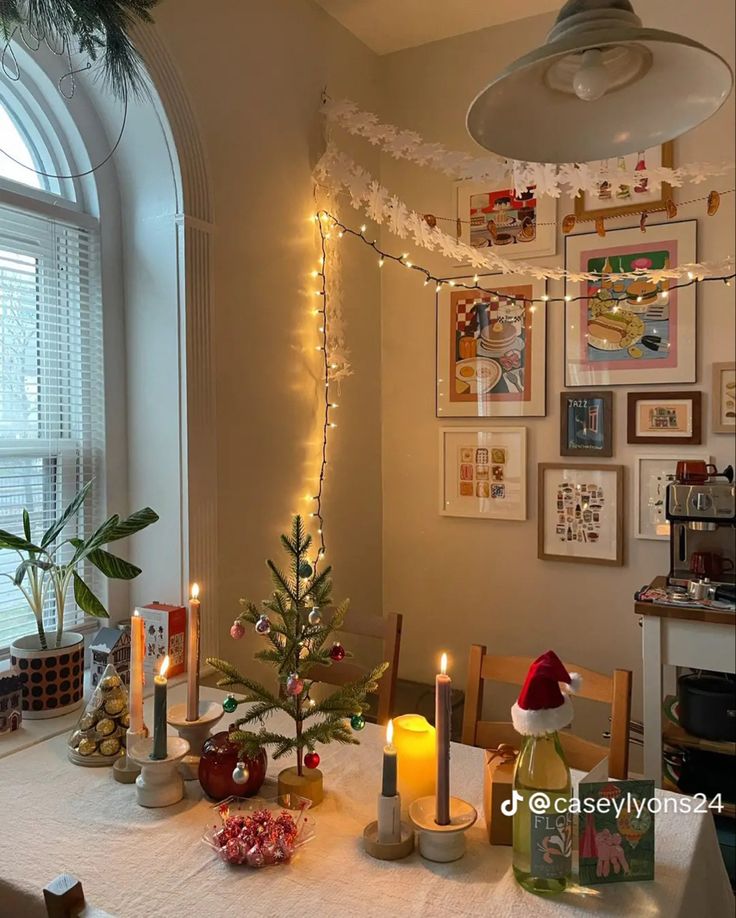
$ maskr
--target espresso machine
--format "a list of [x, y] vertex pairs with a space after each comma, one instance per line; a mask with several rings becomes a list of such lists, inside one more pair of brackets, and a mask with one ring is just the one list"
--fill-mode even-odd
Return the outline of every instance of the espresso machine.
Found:
[[725, 476], [714, 476], [702, 482], [694, 483], [675, 481], [667, 486], [666, 499], [666, 516], [670, 523], [670, 567], [668, 585], [686, 590], [694, 599], [713, 599], [732, 604], [736, 599], [736, 487], [733, 482], [732, 471], [729, 467]]

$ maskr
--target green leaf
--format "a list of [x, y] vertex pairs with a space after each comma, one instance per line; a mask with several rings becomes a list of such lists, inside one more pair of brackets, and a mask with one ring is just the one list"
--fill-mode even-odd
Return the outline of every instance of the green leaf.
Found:
[[94, 549], [85, 557], [107, 577], [112, 579], [131, 580], [135, 578], [141, 573], [141, 569], [134, 565], [112, 554], [101, 549]]
[[0, 549], [6, 549], [36, 552], [41, 552], [40, 548], [26, 539], [12, 534], [4, 530], [0, 530]]
[[22, 561], [16, 570], [13, 581], [16, 586], [20, 586], [24, 580], [27, 570], [32, 567], [45, 571], [49, 570], [53, 566], [46, 562], [41, 562], [34, 558]]
[[31, 532], [30, 517], [28, 511], [24, 507], [23, 512], [23, 524], [25, 537], [28, 542], [32, 541], [31, 540]]
[[46, 548], [50, 543], [54, 541], [73, 516], [77, 514], [94, 482], [90, 479], [77, 494], [54, 524], [47, 530], [42, 539], [41, 544], [41, 548]]
[[104, 544], [108, 542], [124, 539], [158, 521], [159, 517], [157, 513], [149, 507], [147, 507], [134, 513], [126, 519], [120, 521], [104, 539], [100, 544]]
[[74, 595], [78, 606], [87, 614], [100, 618], [107, 617], [108, 613], [100, 601], [77, 573], [76, 571], [73, 572], [74, 584]]

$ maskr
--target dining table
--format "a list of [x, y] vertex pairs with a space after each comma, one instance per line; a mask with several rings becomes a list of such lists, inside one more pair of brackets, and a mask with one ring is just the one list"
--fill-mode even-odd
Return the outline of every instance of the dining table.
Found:
[[[165, 808], [144, 808], [137, 803], [135, 786], [115, 782], [111, 768], [78, 766], [67, 759], [67, 735], [56, 735], [0, 759], [0, 798], [3, 816], [0, 837], [0, 917], [5, 918], [41, 918], [46, 915], [42, 889], [59, 874], [69, 873], [81, 880], [88, 903], [117, 918], [215, 918], [238, 915], [268, 918], [364, 918], [482, 916], [645, 916], [733, 918], [734, 898], [719, 850], [711, 813], [674, 813], [669, 806], [655, 818], [655, 879], [647, 882], [625, 882], [586, 888], [574, 883], [557, 897], [536, 897], [519, 886], [513, 875], [511, 847], [490, 845], [482, 815], [484, 750], [453, 743], [451, 749], [451, 791], [476, 806], [479, 819], [467, 834], [467, 851], [459, 861], [442, 864], [424, 860], [417, 850], [403, 860], [383, 861], [370, 857], [363, 848], [363, 828], [376, 817], [385, 730], [370, 723], [355, 736], [360, 745], [333, 744], [319, 748], [326, 795], [322, 803], [309, 812], [314, 834], [289, 863], [257, 869], [225, 864], [204, 841], [205, 831], [219, 821], [216, 802], [206, 798], [197, 780], [187, 781], [183, 800]], [[291, 761], [269, 759], [268, 778], [260, 794], [275, 795], [275, 776]], [[294, 724], [282, 712], [269, 719], [269, 726], [286, 733]], [[225, 696], [218, 688], [201, 687], [202, 699], [221, 702]], [[170, 688], [169, 703], [184, 701], [186, 685]], [[146, 723], [152, 724], [151, 698], [145, 702]], [[226, 715], [218, 728], [225, 729], [236, 715]], [[673, 797], [668, 792], [656, 790], [657, 797]]]

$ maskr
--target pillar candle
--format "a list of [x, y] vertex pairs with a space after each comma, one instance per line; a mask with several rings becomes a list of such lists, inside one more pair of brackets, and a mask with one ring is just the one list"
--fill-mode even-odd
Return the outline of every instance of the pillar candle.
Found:
[[165, 675], [169, 664], [169, 657], [165, 656], [158, 675], [154, 679], [154, 731], [152, 759], [158, 760], [167, 759], [167, 680]]
[[420, 797], [433, 796], [436, 790], [436, 730], [423, 716], [416, 714], [405, 714], [393, 719], [394, 730], [393, 745], [397, 752], [398, 790], [404, 808]]
[[450, 825], [450, 740], [451, 718], [451, 678], [446, 674], [447, 662], [447, 655], [442, 654], [441, 671], [436, 677], [436, 701], [437, 757], [436, 824], [441, 825]]
[[387, 797], [394, 797], [397, 793], [397, 753], [395, 748], [392, 743], [393, 739], [393, 722], [389, 719], [386, 735], [387, 743], [384, 747], [383, 756], [382, 789], [382, 796]]
[[145, 625], [143, 619], [136, 609], [131, 620], [131, 656], [130, 667], [129, 700], [130, 731], [141, 734], [144, 730], [143, 707], [143, 663], [145, 652]]
[[187, 708], [186, 721], [195, 721], [199, 719], [199, 673], [200, 651], [200, 610], [199, 587], [195, 582], [191, 589], [191, 597], [189, 603], [188, 626], [187, 646], [188, 650], [187, 667]]

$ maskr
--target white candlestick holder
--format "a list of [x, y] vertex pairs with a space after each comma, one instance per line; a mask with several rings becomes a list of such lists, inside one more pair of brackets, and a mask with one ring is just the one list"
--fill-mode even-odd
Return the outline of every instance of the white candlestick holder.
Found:
[[378, 819], [370, 823], [365, 827], [363, 835], [364, 848], [369, 855], [379, 860], [396, 860], [407, 856], [414, 850], [414, 830], [412, 826], [400, 820], [401, 799], [398, 794], [390, 798], [379, 794], [378, 801]]
[[129, 752], [138, 742], [144, 739], [148, 736], [148, 731], [144, 724], [143, 730], [138, 731], [134, 731], [129, 728], [126, 732], [126, 750], [125, 754], [116, 760], [113, 766], [113, 776], [118, 782], [126, 784], [131, 784], [135, 782], [141, 770], [140, 765], [130, 757]]
[[436, 821], [436, 799], [434, 795], [417, 799], [410, 805], [409, 814], [412, 821], [418, 831], [419, 849], [421, 856], [428, 860], [441, 863], [451, 862], [463, 858], [466, 848], [465, 832], [476, 822], [477, 812], [473, 806], [460, 798], [450, 797], [450, 821], [448, 825], [439, 825]]
[[189, 750], [189, 743], [182, 738], [168, 736], [167, 741], [167, 755], [165, 759], [151, 759], [154, 743], [153, 737], [140, 740], [129, 752], [130, 757], [141, 766], [141, 774], [136, 778], [137, 802], [142, 806], [152, 808], [169, 806], [180, 801], [184, 795], [184, 781], [177, 768]]
[[202, 748], [214, 727], [224, 715], [222, 705], [214, 702], [199, 701], [199, 718], [194, 721], [187, 721], [187, 704], [174, 705], [168, 709], [167, 720], [168, 724], [176, 729], [182, 739], [186, 740], [190, 747], [190, 751], [184, 758], [179, 768], [180, 772], [185, 780], [197, 780]]

